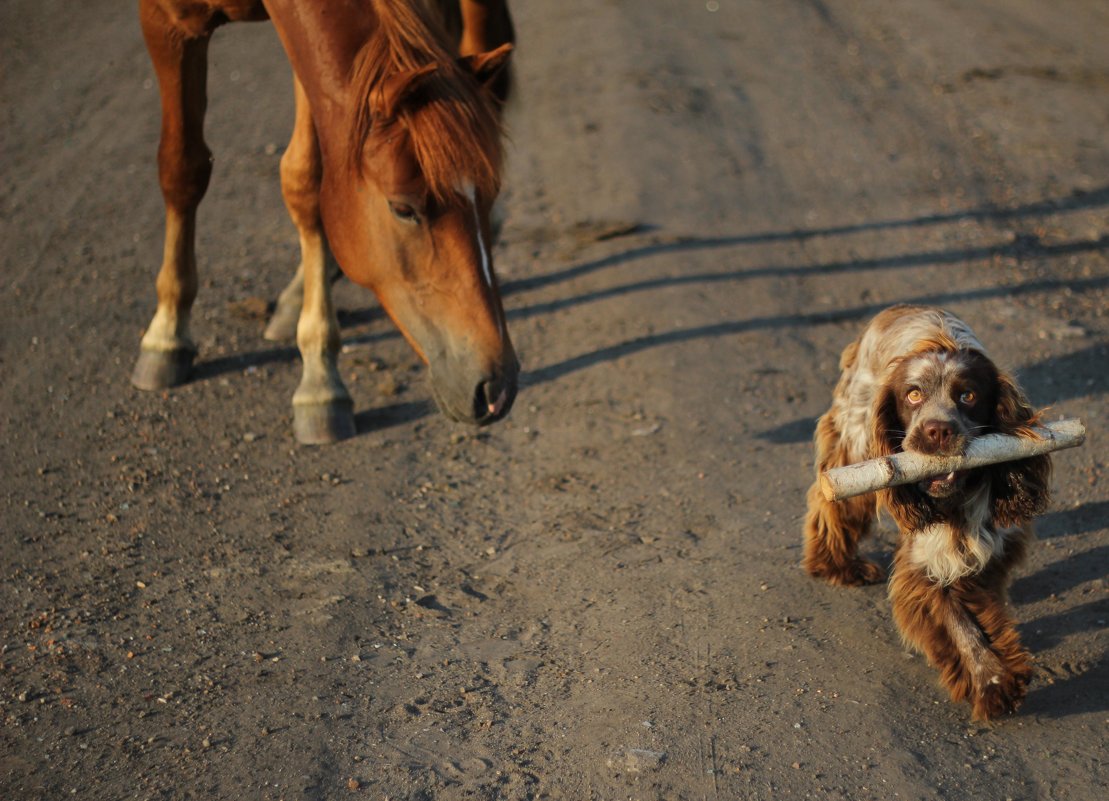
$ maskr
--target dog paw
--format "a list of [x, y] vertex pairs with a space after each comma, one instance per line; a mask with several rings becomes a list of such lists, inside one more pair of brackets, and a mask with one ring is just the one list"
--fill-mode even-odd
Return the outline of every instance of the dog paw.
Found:
[[1026, 694], [1030, 675], [1026, 670], [1013, 673], [1006, 673], [990, 676], [984, 684], [976, 690], [972, 699], [974, 720], [989, 720], [1017, 711]]
[[857, 558], [843, 564], [837, 564], [805, 565], [808, 572], [815, 577], [822, 578], [837, 586], [860, 586], [882, 582], [885, 578], [885, 572], [879, 565], [868, 560]]

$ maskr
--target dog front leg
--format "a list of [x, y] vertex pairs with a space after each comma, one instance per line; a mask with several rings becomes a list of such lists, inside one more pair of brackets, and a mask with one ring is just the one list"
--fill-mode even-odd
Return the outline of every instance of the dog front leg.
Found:
[[1024, 697], [1031, 672], [1028, 655], [1021, 646], [1013, 621], [1006, 612], [1002, 596], [979, 576], [959, 580], [950, 585], [944, 585], [929, 578], [922, 568], [911, 563], [903, 546], [897, 553], [890, 583], [890, 596], [895, 620], [906, 643], [924, 654], [930, 663], [939, 670], [941, 681], [954, 701], [968, 700], [972, 705], [974, 719], [987, 720], [1016, 710]]
[[859, 541], [869, 533], [876, 514], [876, 503], [872, 493], [842, 501], [829, 501], [825, 499], [819, 485], [819, 473], [831, 467], [841, 466], [853, 462], [835, 425], [833, 412], [829, 412], [819, 419], [815, 438], [817, 474], [818, 478], [807, 493], [808, 509], [804, 526], [804, 549], [803, 566], [810, 575], [824, 579], [835, 585], [855, 586], [879, 582], [885, 577], [880, 566], [857, 555]]

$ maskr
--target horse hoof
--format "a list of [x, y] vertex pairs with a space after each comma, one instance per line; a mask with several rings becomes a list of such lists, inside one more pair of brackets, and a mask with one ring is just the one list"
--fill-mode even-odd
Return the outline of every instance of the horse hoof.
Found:
[[180, 385], [187, 380], [191, 372], [196, 352], [190, 349], [183, 349], [168, 351], [144, 350], [140, 353], [133, 370], [131, 378], [132, 384], [140, 390], [160, 390]]
[[296, 439], [302, 444], [311, 445], [337, 442], [355, 436], [355, 428], [352, 403], [348, 400], [319, 404], [294, 406], [293, 428]]
[[279, 302], [264, 331], [263, 336], [265, 340], [275, 342], [288, 342], [295, 341], [300, 313], [299, 306], [288, 305], [283, 307]]

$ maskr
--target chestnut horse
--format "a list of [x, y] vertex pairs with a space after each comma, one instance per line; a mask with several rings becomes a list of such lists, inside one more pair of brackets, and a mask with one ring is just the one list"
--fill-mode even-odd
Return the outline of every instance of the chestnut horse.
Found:
[[506, 86], [503, 70], [511, 48], [512, 26], [504, 0], [275, 0], [138, 0], [143, 33], [160, 84], [162, 119], [158, 164], [166, 210], [165, 250], [157, 282], [158, 308], [144, 336], [131, 381], [140, 389], [161, 389], [186, 381], [196, 352], [187, 328], [197, 285], [194, 244], [196, 212], [211, 175], [211, 154], [203, 139], [208, 43], [213, 30], [227, 21], [273, 19], [293, 69], [296, 110], [293, 135], [281, 162], [281, 183], [286, 205], [299, 233], [302, 260], [293, 281], [282, 294], [266, 335], [273, 339], [294, 333], [303, 361], [303, 377], [293, 397], [295, 435], [303, 443], [331, 442], [354, 434], [352, 401], [338, 374], [339, 327], [330, 296], [330, 254], [350, 279], [371, 289], [429, 369], [432, 391], [441, 410], [452, 419], [484, 425], [504, 417], [515, 398], [519, 365], [509, 338], [490, 252], [490, 210], [499, 189], [502, 149], [499, 113]]

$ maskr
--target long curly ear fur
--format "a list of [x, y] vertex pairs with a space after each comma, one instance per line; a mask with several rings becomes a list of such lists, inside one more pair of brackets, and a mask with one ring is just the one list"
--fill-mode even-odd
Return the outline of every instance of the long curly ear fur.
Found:
[[868, 458], [877, 458], [894, 454], [901, 450], [904, 434], [903, 425], [897, 413], [897, 405], [892, 387], [882, 386], [874, 400], [874, 410], [871, 416], [872, 426], [870, 433]]
[[[897, 403], [892, 386], [883, 386], [874, 400], [868, 459], [892, 455], [901, 451], [904, 435], [903, 424], [897, 412]], [[903, 530], [914, 530], [926, 525], [928, 508], [912, 485], [901, 485], [880, 490], [877, 495], [878, 507], [887, 510]]]
[[[1052, 465], [1050, 456], [1044, 455], [996, 465], [988, 469], [991, 489], [991, 504], [995, 524], [1002, 526], [1017, 525], [1045, 511], [1050, 499], [1049, 489]], [[1009, 376], [1002, 374], [998, 378], [998, 398], [994, 418], [994, 428], [1000, 433], [1027, 438], [1034, 438], [1033, 428], [1041, 417], [1031, 406], [1021, 390]]]

